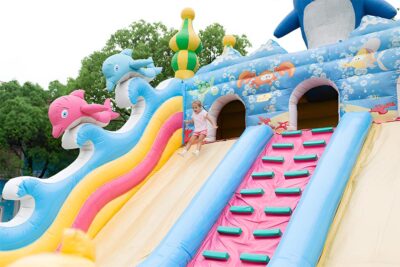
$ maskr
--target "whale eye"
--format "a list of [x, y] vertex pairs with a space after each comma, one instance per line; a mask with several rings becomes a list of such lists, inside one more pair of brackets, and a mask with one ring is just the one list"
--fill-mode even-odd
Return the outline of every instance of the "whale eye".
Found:
[[67, 118], [68, 114], [68, 110], [67, 109], [63, 109], [65, 110], [62, 110], [61, 114], [61, 118]]
[[114, 67], [114, 71], [117, 72], [119, 71], [119, 65], [115, 65]]

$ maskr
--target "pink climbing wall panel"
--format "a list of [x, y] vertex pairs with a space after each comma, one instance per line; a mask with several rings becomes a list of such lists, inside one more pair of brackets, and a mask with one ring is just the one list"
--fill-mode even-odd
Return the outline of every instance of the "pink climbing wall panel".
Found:
[[[301, 136], [284, 136], [276, 134], [271, 140], [254, 164], [246, 177], [224, 210], [204, 241], [194, 258], [187, 266], [260, 266], [260, 263], [254, 263], [240, 260], [241, 253], [246, 253], [267, 255], [272, 258], [281, 238], [277, 237], [261, 238], [253, 236], [253, 230], [280, 229], [283, 234], [290, 219], [290, 215], [267, 215], [264, 211], [265, 207], [290, 207], [293, 211], [302, 195], [278, 195], [274, 192], [276, 188], [300, 188], [302, 192], [305, 188], [316, 167], [318, 161], [313, 160], [305, 161], [295, 161], [293, 156], [316, 154], [320, 158], [326, 146], [305, 147], [302, 143], [306, 141], [325, 140], [327, 145], [332, 133], [322, 133], [314, 134], [310, 131], [303, 131]], [[221, 252], [226, 252], [230, 255], [228, 260], [205, 259], [202, 252], [206, 250]], [[219, 226], [242, 228], [242, 232], [239, 236], [221, 234], [216, 231]], [[296, 171], [298, 170], [308, 170], [310, 175], [306, 177], [288, 179], [283, 176], [286, 171]], [[230, 206], [250, 206], [254, 208], [253, 214], [237, 214], [230, 211]], [[254, 189], [261, 188], [265, 191], [262, 195], [248, 196], [240, 194], [241, 189]], [[266, 178], [260, 179], [253, 179], [252, 173], [262, 172], [273, 171], [275, 176], [271, 179]], [[265, 156], [284, 156], [284, 163], [275, 163], [265, 162], [261, 159]], [[272, 145], [278, 143], [292, 143], [294, 148], [273, 148]]]

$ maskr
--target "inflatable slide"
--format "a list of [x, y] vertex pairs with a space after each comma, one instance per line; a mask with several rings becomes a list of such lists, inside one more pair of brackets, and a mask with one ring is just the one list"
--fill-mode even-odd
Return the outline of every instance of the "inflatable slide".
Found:
[[[139, 266], [143, 267], [210, 266], [275, 266], [279, 267], [348, 266], [397, 266], [396, 242], [400, 237], [396, 225], [399, 213], [397, 151], [400, 128], [399, 115], [400, 23], [394, 19], [397, 10], [383, 0], [337, 1], [305, 1], [295, 0], [294, 8], [276, 29], [275, 34], [279, 38], [300, 27], [309, 50], [290, 54], [275, 41], [269, 40], [251, 54], [243, 56], [235, 48], [235, 36], [225, 36], [223, 40], [224, 50], [215, 60], [199, 69], [199, 55], [203, 45], [193, 29], [194, 10], [187, 8], [182, 11], [183, 26], [170, 41], [170, 48], [175, 52], [171, 64], [176, 77], [162, 82], [155, 88], [150, 84], [163, 69], [156, 67], [151, 58], [134, 60], [133, 49], [125, 49], [105, 59], [102, 69], [108, 90], [115, 92], [115, 106], [131, 110], [131, 116], [122, 128], [115, 132], [102, 129], [117, 117], [109, 98], [103, 104], [87, 103], [82, 88], [58, 99], [49, 106], [49, 117], [55, 139], [62, 136], [62, 146], [67, 149], [80, 149], [80, 155], [73, 164], [53, 177], [43, 180], [32, 177], [16, 177], [7, 183], [3, 192], [4, 198], [21, 201], [21, 207], [16, 217], [8, 223], [0, 223], [0, 266]], [[194, 125], [186, 126], [184, 122], [193, 118], [193, 101], [200, 101], [210, 118], [218, 122], [218, 128], [208, 125], [206, 143], [198, 157], [189, 153], [183, 158], [176, 152], [194, 133]]]
[[[269, 132], [260, 144], [259, 149], [252, 154], [252, 161], [241, 168], [241, 172], [225, 172], [234, 166], [223, 166], [229, 158], [234, 165], [240, 157], [244, 162], [243, 154], [239, 153], [232, 159], [229, 153], [224, 160], [161, 243], [140, 266], [240, 266], [243, 264], [268, 263], [271, 257], [271, 266], [306, 266], [309, 257], [313, 256], [310, 250], [315, 250], [324, 243], [318, 244], [315, 239], [303, 237], [312, 235], [318, 229], [320, 235], [329, 230], [329, 223], [335, 213], [335, 202], [330, 199], [340, 200], [341, 193], [337, 186], [345, 187], [345, 177], [349, 176], [370, 127], [371, 117], [366, 113], [349, 113], [344, 116], [330, 139], [332, 128], [320, 128], [310, 131], [290, 131], [278, 136]], [[224, 187], [216, 188], [210, 185], [226, 183]], [[313, 174], [311, 182], [307, 185], [309, 174]], [[222, 169], [225, 177], [221, 179]], [[297, 204], [300, 194], [302, 199]], [[215, 198], [209, 201], [211, 195]]]
[[[67, 130], [63, 137], [63, 143], [66, 147], [81, 146], [81, 153], [75, 162], [65, 170], [55, 176], [45, 180], [38, 179], [31, 177], [22, 177], [13, 179], [8, 183], [3, 192], [5, 197], [21, 201], [21, 208], [15, 218], [9, 222], [0, 224], [0, 232], [2, 237], [0, 262], [3, 265], [23, 255], [40, 251], [51, 251], [57, 248], [61, 240], [62, 229], [75, 225], [79, 228], [85, 228], [94, 218], [93, 214], [97, 207], [92, 205], [90, 209], [85, 208], [85, 202], [99, 197], [94, 193], [110, 185], [110, 180], [115, 182], [110, 186], [115, 186], [119, 181], [135, 172], [135, 167], [140, 168], [141, 176], [137, 176], [128, 183], [115, 188], [116, 191], [102, 196], [102, 202], [96, 205], [103, 205], [112, 200], [120, 194], [124, 194], [141, 183], [154, 168], [159, 168], [181, 144], [181, 136], [182, 116], [180, 104], [182, 100], [179, 84], [170, 90], [156, 91], [148, 86], [146, 93], [139, 88], [131, 88], [135, 95], [131, 105], [137, 104], [136, 97], [142, 99], [138, 109], [140, 114], [133, 112], [131, 117], [125, 126], [117, 132], [109, 132], [94, 124], [83, 123], [73, 128]], [[155, 94], [150, 98], [155, 100], [149, 101], [148, 94]]]
[[319, 266], [398, 266], [400, 262], [397, 256], [397, 241], [400, 233], [397, 224], [400, 212], [400, 201], [397, 193], [399, 189], [400, 168], [398, 164], [399, 156], [396, 149], [399, 145], [400, 122], [393, 122], [388, 124], [374, 125], [351, 177], [328, 237], [324, 252], [319, 262]]
[[200, 159], [192, 155], [188, 155], [184, 158], [175, 153], [170, 159], [124, 206], [96, 236], [95, 241], [98, 253], [97, 265], [102, 266], [135, 266], [148, 255], [162, 239], [178, 218], [215, 168], [220, 162], [235, 141], [226, 141], [205, 145]]

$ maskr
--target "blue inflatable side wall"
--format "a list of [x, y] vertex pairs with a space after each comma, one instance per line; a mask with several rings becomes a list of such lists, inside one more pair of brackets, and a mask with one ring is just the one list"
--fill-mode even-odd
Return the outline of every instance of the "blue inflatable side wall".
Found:
[[267, 126], [256, 126], [254, 127], [248, 127], [241, 137], [231, 149], [226, 156], [201, 189], [164, 239], [156, 249], [140, 266], [158, 267], [165, 266], [175, 267], [180, 266], [186, 266], [196, 253], [202, 242], [226, 205], [265, 146], [273, 135], [271, 128]]
[[367, 113], [347, 113], [343, 117], [330, 142], [312, 178], [299, 203], [269, 266], [274, 267], [279, 266], [292, 267], [315, 267], [321, 254], [331, 224], [354, 165], [367, 135], [372, 122], [371, 114]]
[[[399, 22], [366, 15], [358, 29], [352, 32], [353, 37], [342, 42], [296, 53], [288, 53], [275, 42], [269, 41], [257, 50], [254, 54], [247, 56], [238, 56], [232, 48], [209, 65], [201, 68], [194, 77], [185, 81], [185, 119], [189, 119], [192, 114], [191, 104], [195, 100], [200, 100], [211, 115], [217, 114], [223, 105], [222, 100], [227, 98], [241, 100], [246, 107], [246, 125], [251, 126], [261, 124], [267, 124], [278, 129], [285, 129], [289, 126], [295, 127], [297, 116], [294, 109], [301, 97], [308, 89], [306, 99], [313, 93], [318, 95], [318, 99], [324, 99], [327, 92], [331, 91], [336, 97], [335, 89], [338, 93], [339, 111], [339, 117], [350, 112], [369, 111], [376, 121], [382, 122], [396, 119], [399, 115], [399, 107], [400, 98], [397, 92], [400, 87], [400, 79], [398, 71], [400, 67], [400, 26]], [[322, 90], [319, 86], [329, 86], [331, 90]], [[212, 134], [213, 128], [208, 132]]]

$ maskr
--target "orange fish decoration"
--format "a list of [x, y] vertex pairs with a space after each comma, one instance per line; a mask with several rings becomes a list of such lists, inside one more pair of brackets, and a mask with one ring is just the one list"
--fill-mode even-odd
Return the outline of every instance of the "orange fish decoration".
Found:
[[237, 83], [237, 87], [240, 88], [244, 85], [247, 84], [257, 89], [262, 85], [267, 84], [272, 85], [278, 78], [277, 73], [281, 77], [287, 73], [292, 78], [295, 72], [295, 67], [293, 63], [288, 61], [280, 64], [278, 67], [274, 68], [274, 71], [267, 70], [263, 72], [257, 76], [256, 73], [248, 71], [243, 71], [239, 76]]

